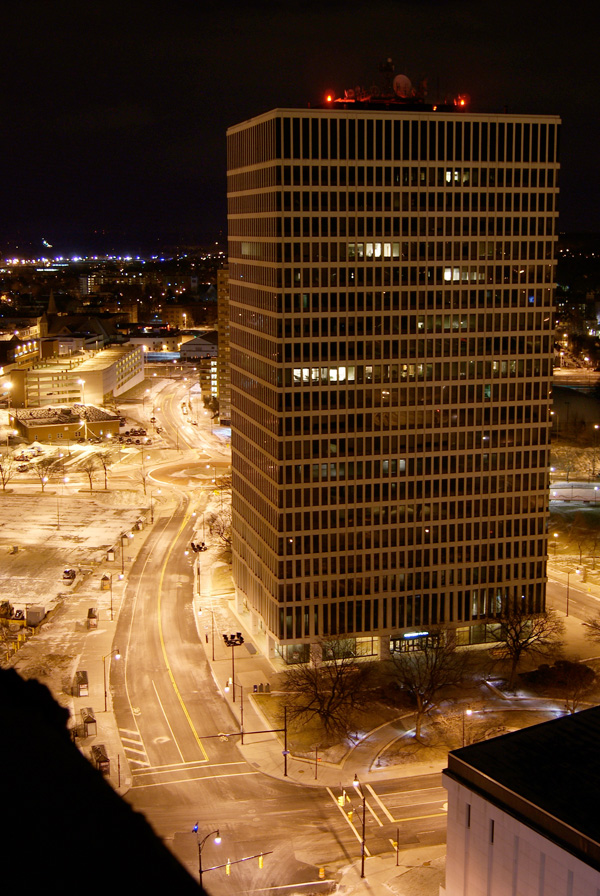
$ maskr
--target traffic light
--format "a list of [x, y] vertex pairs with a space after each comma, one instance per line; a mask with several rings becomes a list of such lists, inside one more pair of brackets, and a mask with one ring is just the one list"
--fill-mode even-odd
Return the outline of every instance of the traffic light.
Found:
[[349, 821], [352, 821], [353, 817], [353, 809], [349, 809], [347, 815], [348, 813], [348, 817]]
[[264, 864], [264, 858], [262, 853], [261, 853], [258, 859], [258, 865], [259, 869], [262, 869]]
[[228, 877], [231, 873], [231, 864], [229, 859], [228, 858], [225, 868], [225, 872]]

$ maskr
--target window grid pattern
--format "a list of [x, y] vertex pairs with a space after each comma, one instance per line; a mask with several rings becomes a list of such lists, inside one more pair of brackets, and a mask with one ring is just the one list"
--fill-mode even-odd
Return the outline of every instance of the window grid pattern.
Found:
[[544, 607], [553, 323], [552, 301], [558, 189], [558, 122], [557, 118], [279, 110], [228, 131], [228, 173], [234, 561], [235, 586], [278, 643], [296, 644], [330, 636], [375, 634], [383, 638], [438, 623], [459, 627], [495, 619], [506, 601], [524, 599], [531, 611]]

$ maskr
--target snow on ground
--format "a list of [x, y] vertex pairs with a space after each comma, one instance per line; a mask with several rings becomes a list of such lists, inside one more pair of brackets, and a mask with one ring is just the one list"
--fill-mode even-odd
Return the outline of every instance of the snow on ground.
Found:
[[[50, 482], [44, 491], [17, 473], [5, 491], [0, 490], [0, 600], [9, 600], [17, 610], [25, 604], [40, 604], [51, 610], [61, 594], [80, 589], [82, 583], [79, 575], [74, 586], [67, 585], [61, 577], [65, 567], [93, 569], [104, 561], [109, 548], [115, 547], [117, 564], [120, 559], [121, 533], [131, 530], [139, 518], [149, 516], [152, 499], [155, 511], [160, 498], [156, 487], [173, 485], [180, 489], [203, 490], [205, 511], [221, 506], [222, 495], [207, 488], [206, 474], [201, 466], [205, 448], [196, 446], [198, 460], [188, 462], [189, 454], [183, 447], [172, 446], [162, 434], [158, 437], [149, 419], [160, 392], [171, 379], [147, 379], [120, 399], [119, 411], [127, 420], [122, 433], [134, 426], [146, 428], [153, 443], [149, 446], [113, 442], [99, 447], [111, 450], [113, 463], [108, 473], [108, 489], [104, 491], [104, 473], [99, 469], [95, 476], [91, 493], [80, 465], [95, 449], [89, 445], [69, 444], [62, 460], [64, 483]], [[0, 453], [13, 454], [28, 446], [24, 439], [14, 436], [8, 425], [8, 411], [0, 412]], [[227, 455], [231, 429], [215, 425], [213, 434], [222, 446], [217, 452]], [[42, 444], [42, 457], [59, 456], [59, 449], [53, 444]], [[161, 475], [161, 465], [184, 463], [181, 470], [167, 470]], [[132, 487], [119, 487], [117, 480], [124, 481]], [[219, 467], [222, 461], [211, 461]], [[143, 493], [144, 478], [147, 494]]]
[[104, 492], [81, 492], [62, 497], [47, 488], [45, 492], [0, 492], [0, 600], [9, 600], [16, 608], [25, 603], [41, 604], [50, 610], [60, 593], [74, 587], [63, 583], [62, 574], [65, 567], [92, 568], [103, 561], [109, 548], [116, 547], [116, 556], [120, 556], [121, 533], [131, 530], [139, 519], [147, 514], [148, 501], [139, 492], [122, 490]]

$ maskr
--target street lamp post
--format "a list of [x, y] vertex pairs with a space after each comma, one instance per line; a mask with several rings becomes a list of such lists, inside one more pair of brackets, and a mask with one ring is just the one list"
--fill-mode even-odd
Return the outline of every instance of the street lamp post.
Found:
[[[570, 578], [571, 572], [569, 569], [567, 572], [567, 580], [566, 603], [566, 616], [569, 617], [569, 610], [570, 588]], [[576, 574], [579, 574], [580, 570], [578, 567], [575, 571]]]
[[466, 742], [465, 721], [465, 716], [472, 716], [472, 710], [469, 706], [463, 710], [462, 719], [462, 746], [464, 747]]
[[362, 800], [362, 829], [361, 852], [361, 878], [365, 879], [365, 850], [366, 832], [365, 828], [366, 820], [366, 815], [365, 811], [366, 807], [366, 799], [365, 794], [360, 784], [357, 774], [355, 774], [353, 785]]
[[[150, 489], [150, 493], [151, 513], [151, 523], [155, 522], [154, 521], [154, 502], [153, 495], [154, 489]], [[161, 489], [157, 489], [157, 494], [160, 495], [161, 493]]]
[[198, 835], [198, 823], [196, 823], [193, 828], [193, 832], [197, 834], [198, 855], [199, 871], [199, 882], [202, 887], [203, 866], [202, 868], [202, 850], [207, 840], [215, 833], [214, 843], [218, 845], [221, 843], [221, 839], [219, 829], [213, 830], [201, 840]]
[[[241, 744], [244, 745], [244, 713], [243, 690], [242, 686], [232, 681], [231, 687], [235, 696], [235, 687], [239, 688], [240, 694], [240, 722]], [[228, 694], [230, 685], [229, 682], [225, 685], [224, 691]]]
[[83, 379], [79, 379], [78, 382], [81, 388], [80, 390], [81, 392], [81, 402], [84, 407], [85, 405], [85, 380]]
[[115, 659], [120, 659], [120, 654], [118, 648], [114, 648], [110, 653], [102, 657], [103, 661], [104, 692], [105, 702], [105, 713], [107, 710], [107, 689], [106, 666], [106, 659], [114, 655]]
[[[60, 529], [60, 501], [58, 493], [57, 496], [57, 529]], [[64, 475], [62, 482], [61, 489], [61, 493], [64, 498], [64, 488], [65, 484], [69, 482], [69, 477]]]
[[223, 633], [223, 638], [226, 645], [232, 649], [232, 674], [233, 696], [233, 702], [235, 702], [235, 675], [234, 656], [235, 646], [239, 646], [244, 643], [244, 639], [241, 633], [237, 631], [237, 633], [228, 635]]
[[14, 429], [8, 429], [7, 432], [6, 438], [7, 456], [9, 452], [9, 438], [12, 436], [16, 436], [18, 435], [18, 431]]
[[121, 543], [121, 576], [124, 576], [124, 543], [128, 538], [132, 538], [134, 536], [129, 533], [121, 533], [120, 537]]
[[[113, 573], [109, 573], [110, 587], [110, 619], [112, 622], [114, 618], [113, 613]], [[119, 580], [123, 580], [123, 575], [119, 573]]]

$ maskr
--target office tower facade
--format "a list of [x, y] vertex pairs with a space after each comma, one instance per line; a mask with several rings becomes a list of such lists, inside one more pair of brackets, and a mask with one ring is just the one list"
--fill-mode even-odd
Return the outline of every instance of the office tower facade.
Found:
[[512, 600], [535, 612], [545, 607], [554, 263], [557, 215], [559, 120], [553, 116], [478, 115], [430, 106], [377, 107], [348, 102], [334, 108], [272, 111], [228, 130], [228, 180], [233, 496], [233, 569], [237, 597], [268, 636], [269, 647], [290, 662], [308, 660], [311, 644], [343, 638], [357, 654], [382, 656], [416, 643], [438, 624], [454, 630], [459, 644], [486, 641], [503, 607]]
[[217, 370], [217, 392], [219, 403], [219, 422], [223, 425], [230, 425], [231, 420], [230, 399], [230, 324], [229, 301], [229, 276], [228, 267], [224, 266], [217, 271], [217, 321], [218, 343]]

